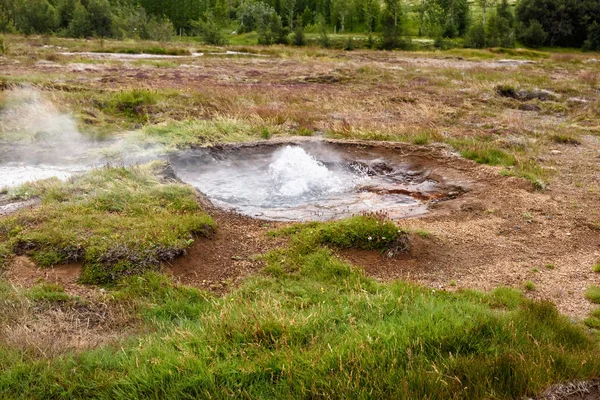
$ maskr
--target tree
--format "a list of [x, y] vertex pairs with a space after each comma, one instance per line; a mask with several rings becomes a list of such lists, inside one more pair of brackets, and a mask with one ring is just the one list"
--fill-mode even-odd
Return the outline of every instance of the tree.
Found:
[[375, 0], [366, 0], [363, 2], [364, 12], [364, 20], [365, 26], [367, 33], [371, 34], [372, 32], [376, 30], [378, 21], [379, 21], [381, 12], [380, 5], [379, 1]]
[[321, 46], [327, 48], [331, 46], [331, 44], [327, 30], [327, 26], [326, 21], [323, 15], [322, 14], [318, 14], [316, 20], [317, 20], [317, 24], [319, 31], [319, 42]]
[[400, 5], [400, 1], [398, 0], [384, 0], [385, 9], [388, 14], [388, 18], [391, 17], [393, 22], [393, 27], [398, 27], [399, 21], [400, 16], [402, 11]]
[[289, 31], [283, 27], [281, 17], [277, 13], [273, 12], [267, 20], [260, 21], [257, 29], [258, 35], [258, 43], [262, 45], [281, 44], [288, 44], [287, 37]]
[[583, 49], [586, 51], [600, 51], [600, 25], [595, 21], [588, 27], [588, 37], [584, 44]]
[[401, 48], [406, 46], [406, 42], [402, 40], [401, 36], [402, 32], [402, 11], [397, 1], [391, 0], [387, 2], [383, 15], [381, 23], [383, 28], [381, 45], [383, 49], [387, 49], [389, 50], [397, 48]]
[[298, 20], [295, 26], [293, 33], [292, 44], [296, 46], [302, 46], [306, 45], [306, 39], [304, 35], [304, 28], [302, 27], [301, 20]]
[[540, 22], [536, 20], [531, 20], [529, 24], [526, 28], [522, 28], [520, 39], [527, 46], [535, 48], [540, 47], [546, 42], [548, 36]]
[[87, 11], [89, 14], [89, 19], [91, 23], [91, 29], [94, 35], [101, 37], [110, 37], [112, 30], [112, 21], [113, 17], [110, 5], [108, 0], [88, 0], [86, 7]]
[[59, 26], [58, 13], [55, 7], [46, 0], [24, 0], [20, 5], [16, 14], [16, 27], [22, 32], [26, 34], [41, 33], [49, 33]]
[[477, 2], [480, 6], [482, 10], [482, 24], [485, 29], [488, 6], [489, 7], [491, 7], [495, 4], [495, 0], [477, 0]]
[[166, 42], [172, 39], [175, 33], [175, 29], [173, 24], [168, 18], [164, 17], [160, 17], [150, 16], [147, 21], [142, 37], [143, 39], [160, 41], [162, 42]]
[[192, 22], [192, 26], [198, 34], [199, 33], [203, 38], [203, 41], [207, 44], [219, 46], [226, 44], [226, 40], [221, 33], [219, 25], [216, 18], [213, 13], [207, 10], [203, 16], [205, 17]]
[[[519, 0], [515, 9], [515, 14], [520, 37], [532, 33], [535, 29], [539, 34], [543, 29], [546, 38], [544, 44], [555, 46], [567, 46], [578, 47], [582, 46], [588, 36], [588, 28], [595, 22], [600, 22], [600, 0]], [[526, 32], [531, 26], [533, 21], [537, 21], [541, 26], [541, 31], [535, 23], [533, 30]]]
[[282, 13], [285, 15], [287, 24], [290, 30], [294, 29], [295, 16], [296, 12], [296, 0], [282, 0]]
[[247, 1], [238, 6], [238, 16], [239, 26], [238, 31], [242, 33], [245, 32], [249, 32], [257, 30], [259, 26], [266, 26], [270, 23], [272, 15], [276, 14], [274, 8], [263, 2], [251, 2]]
[[498, 4], [494, 13], [490, 17], [488, 25], [485, 27], [486, 41], [486, 45], [489, 46], [514, 47], [515, 38], [514, 25], [514, 15], [513, 15], [507, 0], [502, 0], [502, 2]]
[[86, 37], [92, 35], [92, 30], [89, 13], [85, 7], [78, 1], [77, 1], [74, 6], [71, 19], [67, 30], [69, 36], [77, 38]]
[[470, 26], [469, 9], [467, 0], [424, 0], [422, 3], [422, 10], [421, 33], [425, 32], [439, 42], [445, 37], [453, 38], [454, 37], [465, 35]]
[[306, 6], [303, 12], [301, 17], [303, 26], [305, 27], [313, 23], [313, 13], [309, 7], [307, 6]]

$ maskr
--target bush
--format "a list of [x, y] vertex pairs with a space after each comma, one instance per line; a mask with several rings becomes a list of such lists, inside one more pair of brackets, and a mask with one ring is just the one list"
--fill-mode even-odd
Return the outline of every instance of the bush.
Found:
[[73, 11], [72, 18], [69, 24], [68, 23], [67, 34], [72, 37], [79, 38], [91, 36], [92, 32], [92, 28], [89, 14], [86, 8], [79, 2], [77, 2]]
[[264, 21], [259, 25], [258, 30], [258, 44], [264, 45], [281, 44], [288, 44], [288, 36], [289, 32], [288, 28], [283, 28], [281, 17], [276, 14], [272, 14], [266, 22], [266, 25], [263, 25]]
[[530, 22], [529, 26], [523, 29], [520, 36], [520, 40], [527, 46], [534, 48], [541, 47], [545, 42], [547, 37], [547, 33], [545, 32], [541, 23], [536, 20]]
[[293, 32], [292, 43], [295, 46], [305, 46], [306, 44], [306, 40], [304, 32], [304, 29], [300, 20], [297, 22]]
[[163, 42], [167, 42], [170, 41], [175, 33], [175, 29], [172, 22], [166, 18], [159, 18], [152, 16], [148, 19], [146, 26], [143, 39], [152, 40]]
[[212, 45], [219, 46], [227, 44], [227, 41], [220, 31], [220, 27], [215, 18], [213, 13], [207, 11], [204, 16], [204, 18], [194, 22], [192, 22], [192, 25], [197, 32], [202, 36], [204, 43]]
[[22, 32], [26, 34], [43, 33], [49, 33], [58, 27], [59, 22], [58, 13], [55, 7], [46, 0], [24, 0], [20, 5], [16, 14], [16, 27]]
[[471, 48], [476, 48], [480, 49], [486, 46], [485, 34], [485, 30], [483, 25], [479, 23], [475, 23], [477, 24], [472, 25], [465, 37], [464, 43], [464, 47]]

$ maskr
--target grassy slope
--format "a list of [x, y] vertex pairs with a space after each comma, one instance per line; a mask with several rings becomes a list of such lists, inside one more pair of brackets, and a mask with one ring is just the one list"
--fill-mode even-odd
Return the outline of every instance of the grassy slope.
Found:
[[[500, 288], [489, 294], [468, 291], [457, 293], [440, 292], [401, 282], [380, 284], [334, 256], [326, 246], [388, 247], [388, 240], [376, 246], [368, 239], [397, 232], [393, 225], [369, 218], [358, 218], [345, 222], [296, 228], [290, 247], [268, 254], [266, 272], [245, 282], [241, 287], [221, 298], [194, 289], [173, 285], [162, 275], [150, 274], [125, 280], [113, 294], [113, 302], [135, 309], [154, 333], [125, 341], [118, 345], [52, 359], [36, 358], [13, 348], [4, 348], [0, 355], [0, 394], [10, 398], [230, 398], [353, 398], [508, 399], [533, 394], [552, 382], [597, 376], [600, 370], [598, 343], [578, 326], [558, 314], [550, 303], [528, 301], [515, 290]], [[54, 296], [42, 295], [46, 302]]]

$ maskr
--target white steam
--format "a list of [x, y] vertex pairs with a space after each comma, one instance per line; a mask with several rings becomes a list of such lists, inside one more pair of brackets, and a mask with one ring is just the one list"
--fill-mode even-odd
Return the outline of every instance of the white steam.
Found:
[[101, 142], [93, 140], [80, 132], [75, 121], [71, 115], [60, 110], [38, 90], [31, 88], [23, 88], [8, 92], [0, 112], [0, 188], [14, 186], [27, 182], [54, 177], [65, 179], [75, 173], [82, 172], [93, 167], [109, 163], [113, 165], [125, 165], [160, 158], [164, 153], [163, 149], [156, 146], [145, 146], [139, 140], [139, 135], [128, 135], [128, 138], [115, 139]]

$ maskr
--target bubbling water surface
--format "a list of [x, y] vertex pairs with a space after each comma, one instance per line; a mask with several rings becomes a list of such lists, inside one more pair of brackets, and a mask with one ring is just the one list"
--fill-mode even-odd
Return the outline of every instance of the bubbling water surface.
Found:
[[[257, 146], [226, 151], [206, 150], [195, 150], [174, 155], [170, 159], [177, 175], [184, 181], [194, 186], [211, 200], [218, 207], [234, 210], [248, 216], [269, 220], [291, 221], [336, 219], [365, 212], [387, 212], [396, 217], [424, 214], [427, 205], [409, 195], [411, 183], [404, 182], [405, 174], [411, 170], [407, 164], [378, 173], [368, 166], [383, 163], [376, 156], [358, 161], [348, 155], [321, 145], [316, 148], [298, 145], [279, 146]], [[418, 188], [430, 188], [433, 183], [424, 179], [417, 184]], [[407, 190], [393, 191], [400, 186]]]

